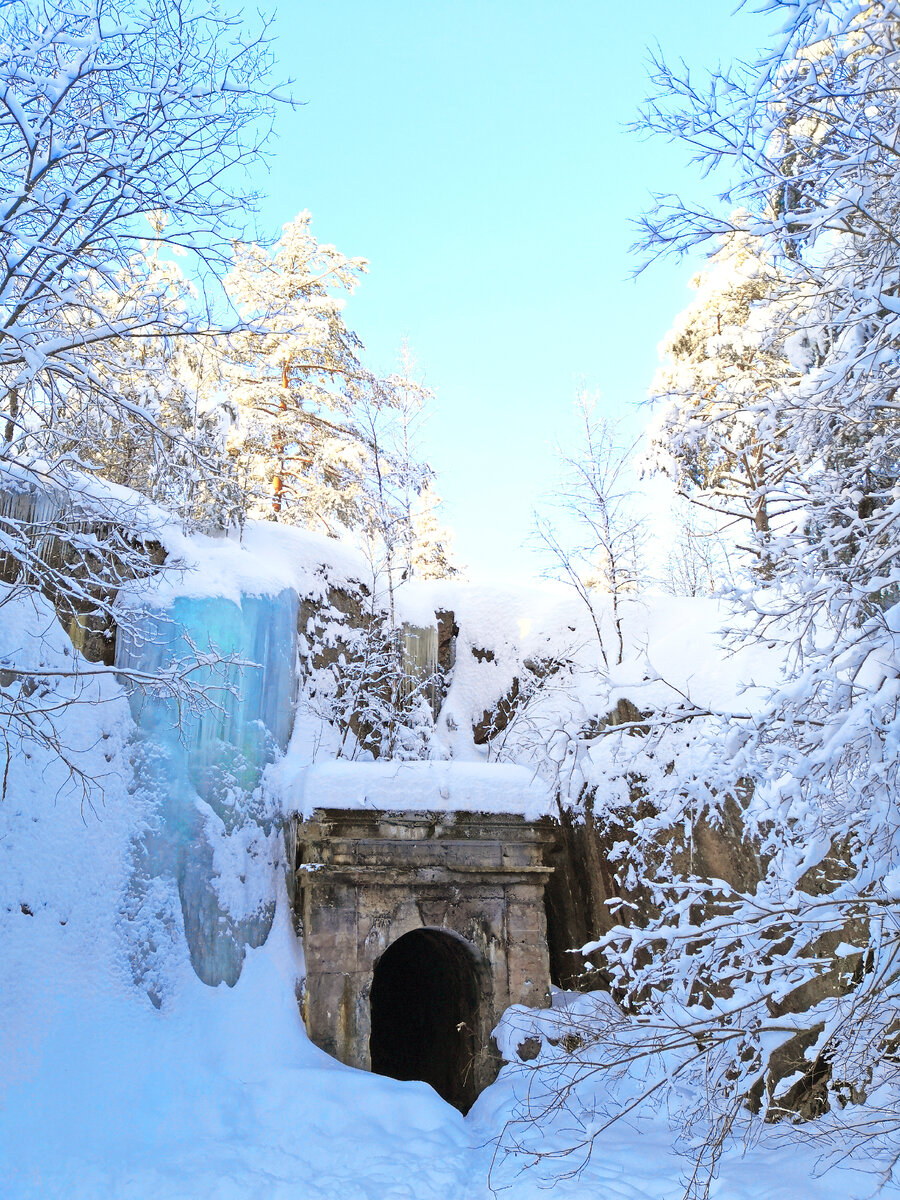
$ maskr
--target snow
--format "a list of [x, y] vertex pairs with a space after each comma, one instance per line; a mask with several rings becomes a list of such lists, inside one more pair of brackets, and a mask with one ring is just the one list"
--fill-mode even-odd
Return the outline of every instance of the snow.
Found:
[[[185, 970], [176, 1003], [161, 1014], [94, 970], [98, 963], [59, 960], [52, 935], [38, 934], [27, 957], [15, 961], [33, 975], [42, 961], [51, 1004], [21, 1005], [11, 1026], [7, 989], [2, 999], [5, 1055], [0, 1110], [0, 1146], [5, 1200], [273, 1200], [491, 1200], [487, 1179], [515, 1200], [581, 1200], [600, 1195], [622, 1200], [678, 1200], [683, 1164], [673, 1149], [673, 1133], [663, 1112], [628, 1122], [603, 1134], [582, 1173], [551, 1185], [559, 1163], [527, 1154], [494, 1154], [494, 1145], [535, 1081], [523, 1068], [508, 1067], [465, 1119], [424, 1084], [399, 1082], [346, 1068], [311, 1045], [305, 1037], [293, 993], [298, 951], [281, 898], [279, 917], [265, 946], [251, 952], [236, 988], [207, 988]], [[780, 1148], [770, 1140], [727, 1158], [712, 1200], [859, 1200], [871, 1193], [872, 1177], [841, 1170], [816, 1181], [814, 1156]], [[555, 1153], [568, 1145], [567, 1113], [544, 1128], [544, 1151]]]
[[[681, 1165], [664, 1112], [614, 1127], [603, 1134], [584, 1172], [547, 1190], [558, 1164], [526, 1154], [494, 1154], [495, 1144], [534, 1079], [524, 1068], [508, 1067], [465, 1119], [424, 1084], [398, 1082], [346, 1068], [307, 1042], [293, 991], [303, 965], [280, 886], [276, 919], [265, 946], [251, 950], [236, 987], [205, 988], [183, 958], [169, 964], [177, 986], [160, 1011], [130, 982], [118, 897], [127, 883], [130, 839], [145, 819], [121, 780], [108, 782], [104, 807], [82, 815], [72, 797], [26, 788], [27, 771], [12, 782], [20, 801], [0, 807], [2, 860], [0, 922], [0, 1150], [5, 1200], [336, 1200], [494, 1200], [487, 1178], [517, 1200], [576, 1200], [601, 1195], [623, 1200], [678, 1200]], [[814, 1181], [814, 1156], [765, 1144], [727, 1158], [713, 1200], [856, 1200], [870, 1193], [872, 1178], [843, 1170]], [[105, 730], [120, 749], [131, 722], [121, 697], [73, 714], [73, 724], [87, 737]], [[553, 1153], [568, 1144], [566, 1113], [545, 1127], [545, 1149]]]
[[[549, 1113], [541, 1123], [539, 1154], [528, 1140], [538, 1128], [519, 1115], [536, 1085], [528, 1064], [509, 1064], [465, 1119], [424, 1084], [399, 1082], [344, 1067], [309, 1043], [295, 998], [304, 963], [289, 917], [280, 860], [263, 856], [255, 867], [275, 910], [265, 944], [249, 947], [235, 986], [204, 986], [191, 967], [174, 879], [147, 869], [147, 846], [158, 846], [174, 811], [133, 777], [134, 755], [142, 748], [126, 698], [110, 674], [54, 683], [58, 695], [76, 699], [59, 714], [59, 730], [74, 762], [103, 785], [87, 802], [50, 746], [23, 744], [11, 759], [7, 795], [0, 807], [0, 1173], [4, 1200], [378, 1200], [493, 1200], [493, 1187], [518, 1200], [574, 1200], [601, 1195], [621, 1200], [679, 1200], [684, 1163], [666, 1111], [652, 1111], [599, 1132], [588, 1163], [552, 1157], [572, 1147], [573, 1118], [584, 1123], [599, 1095], [612, 1098], [610, 1080], [592, 1075], [577, 1091], [572, 1107]], [[283, 798], [303, 810], [347, 805], [544, 814], [553, 794], [527, 767], [473, 759], [410, 763], [315, 762], [295, 753], [281, 761]], [[474, 589], [451, 598], [462, 624], [458, 708], [476, 711], [526, 655], [584, 635], [575, 612], [553, 591], [506, 605]], [[353, 559], [319, 540], [252, 530], [247, 549], [192, 538], [193, 571], [182, 576], [181, 613], [197, 617], [235, 605], [235, 588], [252, 577], [271, 603], [236, 606], [243, 616], [277, 611], [281, 591], [315, 579], [319, 555], [328, 549], [331, 569], [350, 571]], [[859, 1200], [872, 1192], [873, 1177], [839, 1169], [817, 1180], [815, 1152], [794, 1146], [786, 1151], [769, 1134], [746, 1151], [728, 1151], [712, 1200]], [[683, 678], [709, 634], [710, 613], [653, 600], [631, 614], [646, 632], [640, 653]], [[44, 600], [8, 600], [0, 627], [0, 655], [15, 652], [17, 663], [56, 670], [78, 662]], [[246, 841], [215, 842], [214, 881], [225, 910], [240, 910], [239, 873], [247, 870]], [[511, 1059], [522, 1034], [553, 1020], [575, 1019], [591, 998], [561, 998], [559, 1013], [512, 1012], [497, 1037]], [[696, 680], [713, 695], [732, 689], [740, 673], [734, 666]], [[621, 684], [654, 685], [631, 663]], [[491, 645], [495, 662], [479, 661], [467, 650]], [[262, 556], [268, 573], [253, 575]]]
[[[186, 971], [176, 1006], [162, 1015], [120, 989], [113, 992], [74, 969], [56, 980], [57, 1000], [51, 1013], [36, 1007], [10, 1030], [0, 1122], [5, 1197], [140, 1198], [252, 1198], [341, 1197], [420, 1196], [425, 1200], [461, 1196], [472, 1145], [461, 1118], [423, 1084], [400, 1084], [343, 1067], [306, 1041], [295, 1002], [296, 944], [283, 914], [264, 950], [253, 952], [237, 989], [207, 988]], [[405, 1139], [401, 1152], [392, 1149], [401, 1128]], [[340, 1146], [355, 1148], [351, 1156], [336, 1151]]]
[[[141, 4], [125, 28], [100, 20], [93, 5], [9, 5], [1, 56], [14, 83], [4, 156], [15, 205], [0, 205], [7, 255], [7, 460], [18, 458], [5, 538], [35, 595], [0, 593], [0, 1186], [10, 1197], [325, 1197], [480, 1200], [493, 1193], [676, 1200], [684, 1185], [684, 1151], [708, 1144], [736, 1095], [739, 1139], [726, 1147], [713, 1198], [897, 1195], [891, 1164], [877, 1157], [881, 1103], [896, 1143], [897, 936], [889, 921], [900, 889], [897, 612], [897, 438], [888, 402], [897, 390], [895, 21], [893, 8], [802, 1], [786, 26], [776, 55], [713, 79], [709, 97], [662, 63], [663, 93], [644, 116], [659, 131], [685, 130], [708, 163], [724, 156], [746, 169], [730, 195], [756, 205], [698, 279], [698, 302], [679, 319], [656, 390], [669, 401], [656, 426], [657, 459], [678, 485], [759, 533], [756, 584], [735, 590], [766, 640], [721, 642], [717, 605], [620, 594], [622, 559], [599, 534], [616, 600], [438, 585], [397, 595], [398, 620], [429, 628], [438, 605], [457, 616], [456, 667], [436, 723], [421, 690], [407, 707], [383, 695], [401, 682], [399, 639], [363, 617], [381, 604], [373, 565], [383, 550], [388, 578], [403, 573], [390, 544], [398, 519], [424, 548], [409, 508], [430, 473], [404, 452], [423, 390], [408, 376], [378, 380], [359, 363], [333, 287], [349, 292], [366, 264], [315, 242], [303, 213], [273, 250], [238, 243], [227, 292], [252, 322], [210, 341], [222, 373], [163, 361], [200, 328], [188, 281], [156, 250], [181, 243], [215, 259], [243, 196], [218, 187], [253, 142], [241, 136], [268, 107], [262, 54], [212, 13], [185, 39]], [[401, 1084], [344, 1068], [308, 1044], [297, 1003], [305, 967], [286, 903], [282, 836], [285, 808], [358, 806], [547, 814], [558, 790], [614, 838], [609, 869], [652, 898], [604, 947], [606, 976], [634, 1015], [626, 1020], [607, 997], [558, 995], [552, 1011], [509, 1010], [495, 1036], [509, 1064], [465, 1120], [421, 1083]], [[168, 496], [189, 519], [240, 525], [248, 511], [270, 512], [270, 467], [292, 476], [277, 503], [337, 529], [342, 516], [376, 533], [367, 559], [328, 539], [250, 522], [240, 539], [192, 537], [133, 491], [76, 476], [78, 461]], [[77, 657], [46, 602], [55, 572], [101, 617], [119, 600], [118, 670], [161, 671], [144, 697]], [[786, 1089], [829, 1073], [831, 1113], [808, 1128], [769, 1128], [739, 1107], [751, 1079]], [[159, 539], [173, 568], [125, 592], [93, 576], [105, 523], [123, 547]], [[739, 887], [694, 858], [704, 824], [758, 856]], [[725, 226], [664, 199], [650, 239], [685, 249]], [[841, 1170], [819, 1179], [814, 1138], [830, 1138], [840, 1159], [854, 1124], [871, 1173]], [[636, 515], [607, 487], [594, 452], [584, 463], [604, 520]], [[24, 520], [73, 507], [82, 565], [67, 567], [55, 521]], [[136, 207], [151, 213], [158, 249], [137, 255]], [[778, 1074], [773, 1052], [804, 1031], [803, 1055]], [[790, 171], [789, 211], [758, 208]], [[326, 759], [380, 753], [426, 759], [409, 765]], [[832, 993], [815, 1005], [800, 992], [813, 979]], [[189, 431], [195, 454], [181, 460], [176, 441]], [[210, 62], [220, 83], [195, 86]], [[148, 359], [121, 343], [154, 342]], [[226, 400], [237, 419], [224, 446]]]
[[166, 573], [151, 594], [153, 604], [164, 606], [176, 597], [225, 597], [239, 604], [243, 595], [276, 594], [287, 587], [302, 595], [323, 596], [325, 576], [337, 586], [353, 581], [364, 582], [371, 577], [371, 569], [361, 554], [349, 545], [313, 532], [265, 521], [248, 521], [240, 537], [213, 537], [196, 534], [186, 535], [168, 519], [159, 527], [158, 535], [172, 559], [181, 565], [181, 572]]
[[[357, 1197], [463, 1198], [477, 1156], [461, 1116], [424, 1084], [401, 1084], [344, 1067], [308, 1043], [295, 997], [303, 957], [289, 921], [282, 874], [273, 868], [268, 884], [278, 910], [265, 946], [250, 951], [237, 987], [206, 987], [190, 968], [182, 930], [159, 950], [168, 985], [158, 1010], [133, 980], [134, 952], [150, 914], [127, 903], [135, 872], [135, 842], [158, 825], [151, 803], [130, 788], [128, 761], [133, 723], [123, 693], [109, 676], [88, 679], [82, 701], [62, 713], [62, 733], [83, 769], [104, 777], [104, 793], [83, 809], [60, 761], [33, 745], [11, 762], [8, 796], [0, 808], [0, 1153], [3, 1200], [185, 1198]], [[65, 638], [44, 603], [6, 603], [2, 639], [32, 666], [72, 661]], [[178, 907], [169, 916], [180, 927]]]
[[308, 818], [315, 809], [367, 809], [404, 812], [415, 811], [519, 814], [529, 820], [536, 820], [553, 812], [554, 798], [548, 787], [527, 768], [511, 764], [427, 761], [419, 762], [338, 762], [317, 763], [295, 774], [283, 792], [285, 809]]

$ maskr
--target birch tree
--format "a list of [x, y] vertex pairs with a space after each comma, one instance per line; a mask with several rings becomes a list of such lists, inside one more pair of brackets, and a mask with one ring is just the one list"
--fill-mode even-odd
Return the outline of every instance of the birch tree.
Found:
[[[559, 515], [541, 514], [536, 519], [535, 544], [550, 553], [549, 573], [571, 586], [587, 608], [605, 667], [620, 663], [624, 652], [622, 601], [637, 590], [644, 574], [643, 551], [646, 538], [646, 521], [637, 496], [633, 470], [638, 441], [622, 437], [621, 427], [596, 415], [597, 397], [582, 389], [576, 400], [581, 442], [573, 452], [560, 451], [561, 477], [550, 506]], [[603, 612], [608, 603], [613, 628], [607, 628]]]

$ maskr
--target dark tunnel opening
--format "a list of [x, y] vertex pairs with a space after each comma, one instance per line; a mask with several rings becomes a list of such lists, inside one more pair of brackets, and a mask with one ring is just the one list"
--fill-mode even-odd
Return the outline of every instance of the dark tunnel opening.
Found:
[[400, 1080], [421, 1080], [430, 1084], [442, 1097], [465, 1114], [477, 1096], [474, 1072], [478, 1028], [479, 990], [475, 958], [460, 938], [439, 930], [423, 929], [408, 933], [389, 946], [375, 966], [370, 997], [371, 1011], [370, 1055], [372, 1071]]

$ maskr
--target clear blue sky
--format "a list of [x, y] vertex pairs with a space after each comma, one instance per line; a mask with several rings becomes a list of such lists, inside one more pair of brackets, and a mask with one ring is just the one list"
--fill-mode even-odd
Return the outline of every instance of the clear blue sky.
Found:
[[599, 0], [284, 0], [272, 25], [281, 76], [291, 76], [303, 107], [281, 113], [260, 225], [270, 234], [304, 207], [312, 211], [317, 238], [370, 260], [370, 273], [347, 305], [346, 318], [367, 343], [373, 367], [389, 371], [405, 336], [438, 400], [424, 434], [424, 451], [435, 468], [460, 557], [475, 578], [526, 577], [540, 570], [535, 554], [520, 548], [541, 493], [553, 483], [553, 445], [572, 436], [572, 400], [579, 379], [601, 390], [609, 413], [625, 413], [642, 400], [656, 365], [656, 346], [686, 300], [690, 264], [663, 264], [633, 282], [630, 220], [640, 213], [651, 191], [702, 190], [681, 149], [642, 139], [626, 129], [646, 91], [646, 48], [657, 41], [667, 55], [699, 67], [753, 53], [770, 33], [766, 19], [714, 0], [607, 4]]

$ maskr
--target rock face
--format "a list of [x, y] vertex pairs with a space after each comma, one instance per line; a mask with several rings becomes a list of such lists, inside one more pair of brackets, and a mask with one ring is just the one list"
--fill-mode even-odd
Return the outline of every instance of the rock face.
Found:
[[[443, 697], [444, 676], [439, 664], [439, 630], [437, 622], [419, 626], [403, 621], [397, 624], [364, 582], [350, 580], [338, 585], [328, 582], [326, 568], [322, 566], [323, 590], [320, 595], [301, 597], [298, 613], [300, 675], [310, 683], [318, 672], [331, 677], [331, 687], [325, 687], [318, 714], [336, 725], [345, 737], [349, 732], [362, 750], [374, 758], [405, 757], [399, 752], [405, 726], [432, 727]], [[410, 751], [410, 741], [402, 749]]]
[[552, 833], [548, 824], [505, 814], [316, 810], [311, 820], [296, 825], [292, 865], [294, 911], [305, 946], [307, 973], [302, 1003], [308, 1032], [315, 1043], [345, 1063], [400, 1078], [423, 1079], [464, 1112], [493, 1079], [501, 1065], [490, 1035], [505, 1007], [516, 1002], [541, 1007], [549, 1003], [549, 965], [543, 893], [550, 870], [543, 861]]
[[95, 512], [77, 492], [72, 497], [61, 487], [49, 483], [44, 487], [20, 477], [17, 485], [7, 472], [0, 479], [0, 530], [4, 540], [0, 555], [0, 582], [39, 588], [53, 604], [60, 622], [76, 648], [88, 661], [114, 665], [117, 629], [113, 611], [120, 589], [153, 572], [165, 562], [166, 552], [160, 543], [132, 532], [133, 514], [125, 506], [104, 514], [100, 503]]

